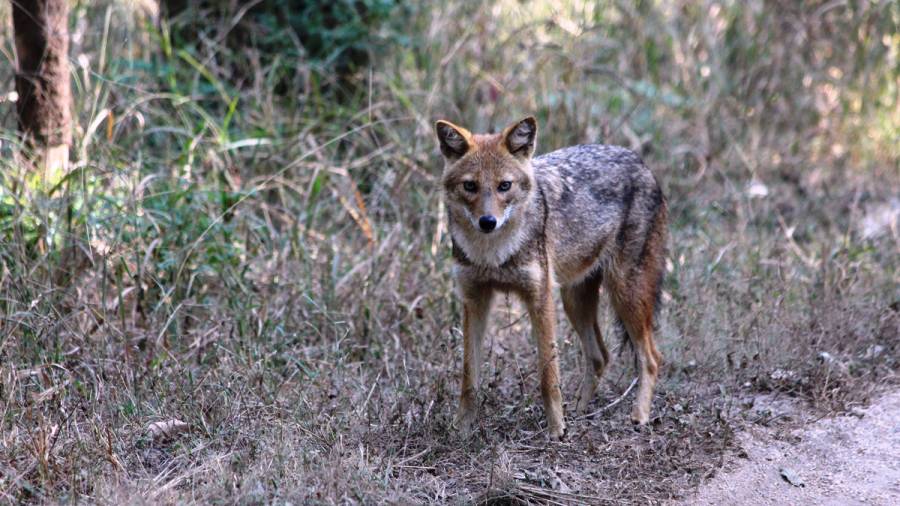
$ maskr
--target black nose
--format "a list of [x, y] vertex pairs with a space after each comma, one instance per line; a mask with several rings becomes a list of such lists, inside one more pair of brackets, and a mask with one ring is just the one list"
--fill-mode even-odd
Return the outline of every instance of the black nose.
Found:
[[479, 218], [479, 226], [483, 232], [487, 233], [492, 231], [496, 228], [497, 222], [496, 218], [490, 215], [486, 215]]

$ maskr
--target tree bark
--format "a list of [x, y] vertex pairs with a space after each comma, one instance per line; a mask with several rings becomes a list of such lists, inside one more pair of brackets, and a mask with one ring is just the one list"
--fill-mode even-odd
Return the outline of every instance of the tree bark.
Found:
[[68, 0], [12, 0], [15, 41], [18, 64], [16, 78], [18, 125], [26, 141], [40, 151], [41, 165], [50, 170], [65, 169], [68, 161], [68, 150], [72, 140], [71, 93], [68, 53], [69, 45], [68, 22]]

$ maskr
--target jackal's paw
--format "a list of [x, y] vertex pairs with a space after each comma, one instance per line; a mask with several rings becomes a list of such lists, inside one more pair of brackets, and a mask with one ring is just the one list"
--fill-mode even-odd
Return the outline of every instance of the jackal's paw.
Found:
[[581, 415], [587, 415], [590, 411], [589, 407], [594, 395], [593, 390], [589, 391], [584, 390], [583, 389], [575, 406], [575, 411]]
[[649, 421], [649, 409], [635, 404], [631, 412], [631, 418], [632, 422], [636, 424], [641, 426], [646, 425]]
[[578, 400], [575, 406], [575, 411], [581, 415], [585, 415], [589, 413], [589, 406], [594, 397], [597, 387], [597, 378], [600, 376], [594, 375], [593, 371], [584, 378], [580, 387]]
[[565, 437], [567, 433], [567, 427], [565, 423], [561, 423], [561, 424], [549, 427], [550, 439], [553, 441], [562, 441]]

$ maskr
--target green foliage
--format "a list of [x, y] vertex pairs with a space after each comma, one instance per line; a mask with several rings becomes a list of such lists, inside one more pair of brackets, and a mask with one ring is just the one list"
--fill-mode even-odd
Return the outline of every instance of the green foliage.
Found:
[[407, 41], [407, 36], [402, 34], [402, 0], [297, 0], [290, 2], [272, 1], [263, 3], [265, 12], [259, 16], [269, 16], [269, 23], [273, 22], [270, 12], [279, 8], [287, 24], [299, 37], [309, 57], [327, 67], [333, 67], [343, 71], [368, 64], [370, 54], [384, 49], [387, 43]]
[[225, 35], [226, 44], [237, 54], [252, 48], [268, 63], [280, 60], [288, 69], [299, 64], [310, 63], [327, 73], [332, 71], [343, 77], [369, 65], [371, 56], [380, 53], [397, 44], [405, 45], [409, 41], [404, 22], [410, 15], [410, 8], [401, 0], [294, 0], [286, 1], [266, 0], [256, 3], [245, 12], [242, 5], [220, 1], [187, 2], [184, 6], [179, 6], [178, 16], [172, 19], [176, 45], [183, 48], [195, 47], [199, 43], [198, 34], [213, 30], [217, 23], [198, 23], [197, 15], [205, 19], [239, 20]]

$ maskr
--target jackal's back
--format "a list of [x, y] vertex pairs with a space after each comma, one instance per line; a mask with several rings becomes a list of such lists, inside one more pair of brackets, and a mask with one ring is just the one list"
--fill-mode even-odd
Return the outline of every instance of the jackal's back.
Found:
[[579, 145], [565, 148], [534, 158], [533, 163], [536, 178], [547, 205], [547, 220], [544, 232], [554, 252], [558, 280], [564, 284], [574, 283], [595, 271], [608, 260], [627, 259], [629, 264], [639, 266], [648, 256], [655, 259], [663, 257], [648, 250], [665, 243], [666, 202], [658, 182], [636, 153], [624, 148], [604, 145]]

